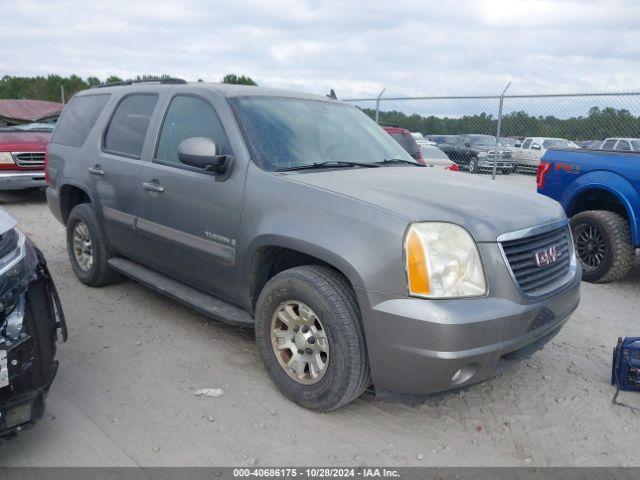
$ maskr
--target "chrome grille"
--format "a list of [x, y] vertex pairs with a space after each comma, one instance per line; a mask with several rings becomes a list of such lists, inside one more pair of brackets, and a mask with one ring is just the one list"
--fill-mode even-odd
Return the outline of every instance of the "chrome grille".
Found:
[[[569, 227], [565, 226], [520, 238], [511, 239], [501, 242], [501, 247], [514, 279], [519, 288], [526, 296], [539, 296], [550, 292], [564, 285], [571, 275], [575, 262]], [[536, 253], [550, 248], [554, 246], [558, 257], [556, 261], [544, 266], [538, 266], [536, 259]]]
[[34, 166], [44, 165], [45, 156], [45, 152], [20, 152], [18, 153], [12, 153], [13, 157], [17, 165], [25, 167]]

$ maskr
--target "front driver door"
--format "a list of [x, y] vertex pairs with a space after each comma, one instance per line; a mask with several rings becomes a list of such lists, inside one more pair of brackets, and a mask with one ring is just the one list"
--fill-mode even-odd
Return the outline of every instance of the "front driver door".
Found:
[[235, 288], [234, 274], [236, 243], [238, 236], [244, 183], [246, 169], [236, 159], [225, 174], [215, 176], [200, 169], [182, 164], [178, 158], [178, 146], [183, 140], [193, 137], [207, 137], [216, 142], [218, 154], [233, 155], [230, 142], [214, 105], [221, 107], [224, 100], [212, 92], [196, 95], [186, 90], [177, 92], [170, 100], [160, 129], [153, 159], [142, 168], [140, 190], [140, 213], [137, 225], [137, 230], [144, 245], [145, 264], [180, 281], [224, 298], [233, 299]]

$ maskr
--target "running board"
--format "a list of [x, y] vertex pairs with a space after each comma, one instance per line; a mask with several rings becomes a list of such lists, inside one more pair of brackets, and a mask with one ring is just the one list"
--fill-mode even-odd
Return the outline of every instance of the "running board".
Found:
[[108, 262], [111, 268], [139, 283], [187, 306], [206, 316], [228, 324], [244, 326], [253, 326], [254, 320], [246, 311], [232, 304], [200, 291], [137, 263], [120, 257], [113, 257]]

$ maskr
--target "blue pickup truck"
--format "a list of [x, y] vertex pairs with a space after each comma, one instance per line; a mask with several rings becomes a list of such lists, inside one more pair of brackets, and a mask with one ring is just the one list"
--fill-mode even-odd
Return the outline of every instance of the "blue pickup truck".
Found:
[[623, 278], [633, 266], [635, 251], [640, 245], [640, 153], [632, 152], [574, 149], [561, 150], [547, 150], [537, 170], [537, 187], [539, 192], [560, 202], [571, 222], [576, 254], [583, 267], [583, 280], [603, 283]]

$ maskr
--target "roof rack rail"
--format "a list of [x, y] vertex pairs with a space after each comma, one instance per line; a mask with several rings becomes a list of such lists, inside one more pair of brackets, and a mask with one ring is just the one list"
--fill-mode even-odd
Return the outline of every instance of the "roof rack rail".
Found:
[[378, 124], [381, 126], [391, 127], [398, 128], [403, 128], [398, 124], [386, 122], [383, 122], [379, 121]]
[[147, 83], [172, 84], [187, 84], [186, 80], [180, 78], [168, 77], [164, 77], [162, 78], [133, 79], [116, 82], [108, 83], [104, 83], [97, 85], [91, 88], [103, 88], [115, 86], [124, 86], [136, 84]]

